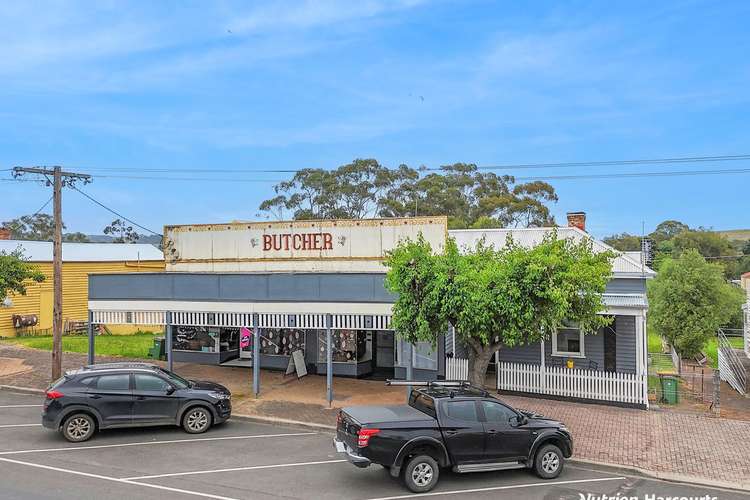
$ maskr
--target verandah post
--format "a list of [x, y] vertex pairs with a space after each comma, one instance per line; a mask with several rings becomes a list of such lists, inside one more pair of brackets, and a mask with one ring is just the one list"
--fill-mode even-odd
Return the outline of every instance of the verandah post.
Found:
[[260, 344], [259, 321], [259, 317], [258, 313], [253, 313], [252, 317], [253, 335], [253, 353], [252, 357], [253, 375], [253, 390], [255, 398], [259, 397], [260, 391]]
[[[406, 361], [406, 380], [412, 380], [413, 374], [413, 344], [405, 341], [404, 345]], [[408, 402], [412, 389], [411, 384], [406, 387], [407, 391], [407, 402]]]
[[332, 315], [327, 313], [326, 318], [326, 373], [327, 395], [327, 399], [329, 407], [332, 405], [333, 398], [332, 375], [333, 370], [332, 359]]
[[170, 310], [165, 313], [165, 338], [166, 346], [165, 346], [167, 361], [168, 370], [173, 372], [173, 347], [172, 349], [173, 342], [172, 319], [172, 314]]

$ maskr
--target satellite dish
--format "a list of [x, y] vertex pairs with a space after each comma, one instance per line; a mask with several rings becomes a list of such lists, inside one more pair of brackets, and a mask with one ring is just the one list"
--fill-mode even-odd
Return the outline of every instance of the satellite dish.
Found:
[[13, 302], [11, 298], [9, 297], [7, 297], [3, 299], [2, 303], [2, 307], [4, 307], [9, 308], [13, 306]]

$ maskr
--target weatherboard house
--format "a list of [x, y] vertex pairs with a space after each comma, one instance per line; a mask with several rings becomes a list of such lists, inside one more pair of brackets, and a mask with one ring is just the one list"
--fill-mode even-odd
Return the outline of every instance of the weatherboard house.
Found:
[[[421, 235], [439, 252], [450, 235], [462, 246], [472, 246], [481, 239], [501, 246], [510, 233], [520, 244], [535, 245], [553, 228], [472, 230], [448, 231], [446, 216], [410, 218], [263, 222], [165, 226], [163, 243], [166, 266], [165, 272], [91, 275], [89, 281], [89, 314], [92, 324], [165, 324], [169, 360], [233, 366], [250, 366], [283, 370], [303, 362], [306, 373], [365, 378], [457, 379], [466, 377], [465, 350], [449, 331], [441, 335], [437, 344], [403, 342], [391, 326], [392, 307], [396, 297], [384, 288], [384, 258], [401, 240]], [[654, 273], [632, 255], [620, 254], [614, 261], [613, 275], [604, 295], [605, 313], [614, 317], [610, 327], [585, 335], [573, 324], [566, 324], [547, 342], [499, 351], [492, 365], [500, 390], [646, 406], [646, 312], [645, 283]], [[585, 232], [585, 213], [570, 214], [570, 227], [557, 228], [558, 238], [591, 239], [595, 249], [611, 249]]]

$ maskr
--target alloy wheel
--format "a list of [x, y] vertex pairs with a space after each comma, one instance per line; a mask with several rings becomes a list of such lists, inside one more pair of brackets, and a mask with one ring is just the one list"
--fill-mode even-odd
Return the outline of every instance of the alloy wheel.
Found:
[[550, 474], [555, 472], [558, 469], [560, 462], [559, 456], [554, 452], [551, 451], [544, 454], [542, 458], [542, 468], [545, 472]]
[[204, 430], [208, 424], [208, 416], [204, 410], [195, 410], [188, 415], [186, 423], [188, 428], [192, 431], [198, 432]]
[[420, 487], [423, 487], [429, 484], [432, 480], [434, 471], [431, 465], [427, 463], [418, 463], [412, 471], [412, 479], [415, 484]]
[[76, 439], [81, 439], [88, 435], [91, 430], [91, 424], [87, 418], [81, 417], [76, 417], [69, 422], [66, 429], [68, 434], [72, 437]]

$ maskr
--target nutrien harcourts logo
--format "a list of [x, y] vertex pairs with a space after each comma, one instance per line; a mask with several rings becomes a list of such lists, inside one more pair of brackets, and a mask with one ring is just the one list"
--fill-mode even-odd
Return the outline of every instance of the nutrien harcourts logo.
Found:
[[618, 494], [612, 495], [605, 494], [579, 493], [580, 500], [717, 500], [718, 497], [710, 495], [691, 496], [679, 495], [674, 496], [670, 495], [645, 494], [642, 496], [631, 496]]

